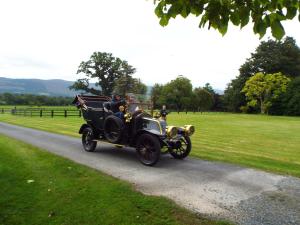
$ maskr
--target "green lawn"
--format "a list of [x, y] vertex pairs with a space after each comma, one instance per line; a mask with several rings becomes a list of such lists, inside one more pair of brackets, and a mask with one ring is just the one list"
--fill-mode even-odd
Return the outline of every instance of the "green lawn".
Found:
[[[196, 128], [196, 132], [192, 138], [193, 147], [191, 155], [199, 158], [211, 160], [218, 160], [233, 163], [283, 174], [288, 174], [300, 177], [300, 117], [287, 117], [271, 116], [219, 113], [195, 113], [197, 114], [190, 113], [186, 115], [185, 113], [171, 113], [168, 117], [168, 124], [178, 125], [193, 124]], [[83, 120], [80, 118], [53, 118], [23, 117], [13, 116], [6, 114], [0, 114], [0, 121], [2, 121], [25, 126], [78, 137], [78, 130]]]
[[161, 197], [146, 196], [138, 192], [134, 191], [131, 185], [127, 183], [111, 177], [100, 172], [75, 163], [71, 161], [54, 155], [32, 146], [7, 137], [0, 135], [0, 182], [1, 186], [0, 191], [0, 224], [6, 225], [55, 224], [61, 225], [92, 224], [201, 224], [228, 224], [223, 222], [215, 222], [208, 219], [203, 219], [188, 211], [177, 206], [171, 201]]

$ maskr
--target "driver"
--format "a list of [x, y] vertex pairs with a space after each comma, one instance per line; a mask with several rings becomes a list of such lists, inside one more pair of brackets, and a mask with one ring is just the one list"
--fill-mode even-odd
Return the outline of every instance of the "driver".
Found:
[[125, 106], [126, 104], [125, 100], [122, 100], [120, 95], [118, 94], [114, 94], [112, 98], [112, 101], [110, 102], [106, 102], [103, 104], [104, 108], [104, 111], [107, 112], [111, 112], [115, 113], [119, 111], [119, 107], [122, 105]]

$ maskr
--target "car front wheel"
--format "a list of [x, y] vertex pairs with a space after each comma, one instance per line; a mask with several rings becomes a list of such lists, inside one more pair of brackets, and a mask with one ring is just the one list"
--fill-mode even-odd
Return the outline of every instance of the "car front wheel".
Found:
[[172, 149], [170, 149], [170, 154], [176, 159], [182, 159], [188, 156], [191, 150], [191, 141], [189, 137], [187, 136], [183, 136], [176, 142]]
[[150, 134], [142, 134], [138, 139], [136, 148], [138, 157], [139, 159], [144, 165], [151, 166], [155, 165], [158, 161], [160, 157], [161, 149], [159, 141], [156, 137]]

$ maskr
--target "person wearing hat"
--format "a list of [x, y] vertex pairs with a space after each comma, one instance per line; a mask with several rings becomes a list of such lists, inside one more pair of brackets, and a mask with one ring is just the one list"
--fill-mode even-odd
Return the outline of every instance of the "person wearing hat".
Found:
[[166, 122], [166, 117], [168, 114], [167, 110], [166, 109], [166, 105], [163, 105], [161, 111], [160, 112], [161, 118], [165, 120]]

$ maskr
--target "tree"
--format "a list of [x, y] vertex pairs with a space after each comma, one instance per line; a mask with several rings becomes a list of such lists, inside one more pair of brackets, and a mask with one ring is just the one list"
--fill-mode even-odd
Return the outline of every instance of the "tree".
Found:
[[206, 90], [213, 95], [215, 95], [215, 92], [213, 88], [210, 84], [211, 83], [206, 83], [204, 87], [202, 88]]
[[274, 103], [272, 105], [269, 111], [270, 114], [281, 115], [300, 116], [300, 76], [290, 81], [288, 86], [287, 89], [286, 93], [281, 94], [278, 99], [276, 99]]
[[245, 94], [241, 92], [247, 80], [253, 75], [259, 72], [268, 73], [275, 73], [280, 72], [290, 77], [295, 77], [300, 76], [300, 50], [296, 43], [294, 39], [290, 37], [286, 37], [283, 41], [278, 41], [270, 40], [261, 42], [249, 59], [240, 67], [239, 71], [239, 75], [229, 83], [225, 91], [224, 96], [224, 101], [228, 110], [236, 112], [239, 111], [240, 107], [246, 104], [246, 99]]
[[129, 75], [128, 75], [120, 77], [116, 80], [114, 88], [114, 92], [118, 93], [124, 96], [127, 94], [125, 93], [131, 93], [143, 95], [146, 94], [147, 88], [147, 86], [146, 85], [142, 83], [140, 79], [134, 78]]
[[195, 88], [193, 92], [195, 97], [193, 101], [194, 108], [195, 107], [197, 107], [198, 111], [200, 110], [201, 112], [210, 110], [214, 103], [214, 98], [212, 94], [204, 88]]
[[288, 87], [287, 91], [284, 95], [284, 102], [286, 102], [286, 106], [284, 112], [284, 114], [289, 115], [300, 116], [300, 77], [298, 77], [293, 80], [290, 83]]
[[[97, 95], [101, 95], [99, 94], [110, 96], [114, 88], [115, 81], [121, 77], [125, 77], [130, 76], [135, 72], [135, 68], [129, 65], [127, 61], [124, 61], [119, 58], [115, 57], [110, 53], [102, 52], [94, 52], [88, 61], [84, 62], [81, 62], [78, 69], [77, 74], [81, 73], [85, 74], [86, 78], [79, 79], [69, 88], [76, 90], [82, 90], [88, 93], [91, 93]], [[99, 89], [93, 88], [95, 87], [90, 87], [90, 79], [95, 78], [99, 80], [95, 84], [96, 87], [99, 87]]]
[[248, 101], [246, 106], [255, 107], [258, 103], [262, 114], [268, 113], [269, 108], [272, 106], [272, 101], [279, 97], [281, 93], [286, 92], [287, 86], [291, 79], [281, 74], [283, 73], [265, 74], [260, 72], [248, 79], [242, 91], [244, 92]]
[[163, 93], [163, 85], [159, 84], [156, 83], [152, 88], [151, 93], [151, 98], [153, 105], [153, 107], [157, 109], [157, 108], [161, 108], [162, 104], [163, 101], [164, 103], [163, 97], [164, 97], [162, 93]]
[[251, 18], [253, 25], [253, 32], [261, 37], [265, 35], [267, 29], [270, 28], [273, 36], [277, 39], [281, 39], [285, 33], [284, 29], [280, 21], [290, 20], [297, 16], [300, 22], [300, 1], [298, 0], [279, 1], [275, 0], [270, 1], [268, 0], [231, 0], [233, 1], [225, 0], [201, 0], [203, 1], [195, 0], [184, 1], [182, 0], [155, 0], [156, 7], [155, 10], [156, 15], [160, 18], [160, 24], [163, 26], [167, 26], [170, 19], [180, 15], [185, 18], [191, 14], [200, 18], [199, 28], [204, 27], [208, 24], [208, 29], [213, 28], [219, 31], [223, 35], [227, 33], [228, 24], [232, 24], [241, 28], [248, 24]]
[[190, 106], [190, 99], [192, 95], [192, 86], [191, 81], [187, 78], [181, 75], [176, 78], [176, 79], [171, 81], [164, 86], [162, 91], [162, 95], [166, 98], [164, 103], [168, 104], [174, 107], [178, 110], [181, 110]]
[[136, 78], [134, 78], [134, 86], [132, 92], [137, 94], [144, 95], [147, 93], [147, 89], [148, 89], [146, 85], [143, 83], [142, 82], [140, 79]]

